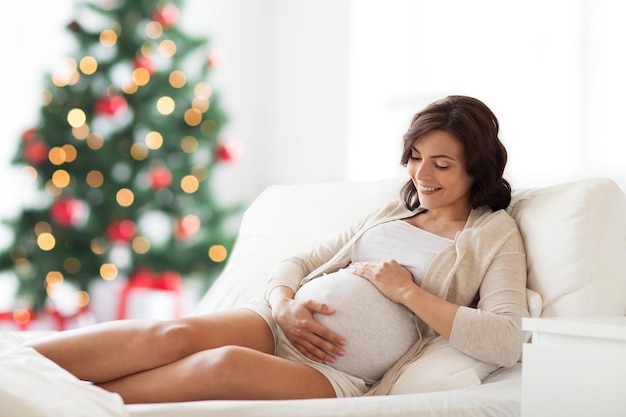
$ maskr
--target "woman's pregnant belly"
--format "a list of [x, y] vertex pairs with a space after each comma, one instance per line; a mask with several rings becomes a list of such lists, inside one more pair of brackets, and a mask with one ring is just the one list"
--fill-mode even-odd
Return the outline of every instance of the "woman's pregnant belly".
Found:
[[375, 382], [417, 341], [418, 335], [415, 323], [415, 317], [409, 309], [388, 299], [370, 282], [345, 270], [341, 270], [335, 273], [316, 278], [302, 286], [295, 295], [295, 299], [312, 299], [329, 305], [337, 310], [333, 315], [316, 314], [315, 317], [318, 322], [336, 332], [346, 339], [345, 356], [338, 356], [336, 363], [330, 365], [337, 369], [358, 377], [369, 383]]

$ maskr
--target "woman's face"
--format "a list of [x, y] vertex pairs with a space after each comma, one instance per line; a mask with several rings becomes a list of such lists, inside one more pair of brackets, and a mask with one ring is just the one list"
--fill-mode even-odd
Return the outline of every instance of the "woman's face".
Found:
[[407, 164], [407, 169], [418, 192], [419, 200], [422, 206], [431, 212], [452, 219], [465, 219], [471, 209], [470, 190], [474, 180], [467, 174], [463, 144], [447, 131], [437, 130], [427, 133], [418, 138], [412, 145], [410, 157]]

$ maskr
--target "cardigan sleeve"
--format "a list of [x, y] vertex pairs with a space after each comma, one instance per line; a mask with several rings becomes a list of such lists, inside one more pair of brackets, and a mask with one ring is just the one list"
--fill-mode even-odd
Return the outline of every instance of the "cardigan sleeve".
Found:
[[489, 264], [479, 288], [477, 308], [463, 306], [459, 308], [455, 317], [449, 343], [465, 353], [485, 362], [506, 366], [512, 365], [520, 359], [524, 337], [521, 327], [522, 318], [529, 316], [526, 298], [526, 256], [523, 242], [520, 232], [512, 233], [499, 249]]
[[400, 201], [394, 201], [387, 204], [356, 222], [350, 227], [339, 233], [332, 238], [322, 243], [307, 253], [301, 254], [285, 260], [276, 265], [270, 272], [265, 288], [264, 295], [267, 300], [271, 291], [278, 286], [286, 286], [296, 292], [300, 286], [308, 280], [326, 273], [330, 273], [348, 265], [350, 261], [350, 252], [351, 242], [372, 225], [387, 219], [406, 217], [412, 213], [406, 210]]

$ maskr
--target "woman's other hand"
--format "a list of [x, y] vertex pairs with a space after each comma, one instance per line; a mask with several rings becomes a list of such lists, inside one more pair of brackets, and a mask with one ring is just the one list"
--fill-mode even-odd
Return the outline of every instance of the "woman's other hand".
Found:
[[345, 352], [341, 347], [347, 342], [338, 334], [316, 321], [314, 317], [315, 313], [330, 315], [334, 314], [335, 310], [326, 304], [311, 300], [293, 300], [293, 296], [280, 291], [272, 291], [270, 302], [272, 309], [272, 315], [290, 342], [304, 355], [313, 361], [335, 363], [335, 356], [343, 356]]
[[381, 293], [391, 300], [404, 305], [436, 331], [440, 335], [449, 340], [454, 320], [459, 306], [433, 295], [414, 283], [412, 274], [394, 260], [375, 260], [377, 261], [359, 262], [350, 265], [349, 271], [373, 283]]
[[403, 303], [404, 296], [415, 286], [411, 272], [394, 260], [375, 260], [373, 261], [357, 262], [350, 265], [347, 269], [352, 273], [368, 280], [373, 283], [380, 292], [391, 300], [397, 303]]

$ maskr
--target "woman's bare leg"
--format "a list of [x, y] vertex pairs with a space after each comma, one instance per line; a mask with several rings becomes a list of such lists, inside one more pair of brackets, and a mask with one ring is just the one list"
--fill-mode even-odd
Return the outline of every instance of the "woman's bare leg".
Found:
[[163, 366], [200, 351], [228, 345], [236, 345], [273, 354], [274, 340], [270, 328], [260, 316], [250, 310], [238, 309], [229, 311], [168, 321], [144, 320], [131, 320], [108, 322], [87, 327], [58, 333], [33, 340], [26, 344], [81, 379], [97, 383], [114, 380], [128, 375]]
[[334, 389], [328, 380], [320, 373], [312, 367], [255, 350], [236, 346], [228, 346], [199, 352], [167, 365], [99, 385], [105, 389], [120, 394], [126, 403], [168, 402], [225, 399], [239, 400], [243, 399], [254, 400], [316, 398], [327, 398], [336, 396]]

